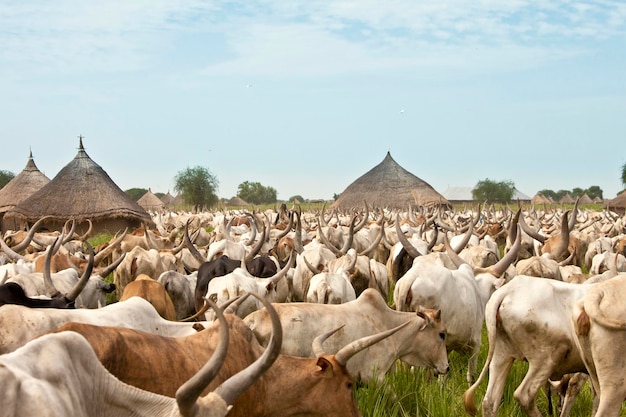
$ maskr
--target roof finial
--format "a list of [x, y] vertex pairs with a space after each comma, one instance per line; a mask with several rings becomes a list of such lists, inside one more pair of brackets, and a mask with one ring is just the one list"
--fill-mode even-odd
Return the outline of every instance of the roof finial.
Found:
[[29, 147], [29, 159], [33, 159], [32, 151], [32, 147]]
[[82, 139], [85, 137], [81, 135], [83, 134], [79, 135], [79, 150], [84, 150]]

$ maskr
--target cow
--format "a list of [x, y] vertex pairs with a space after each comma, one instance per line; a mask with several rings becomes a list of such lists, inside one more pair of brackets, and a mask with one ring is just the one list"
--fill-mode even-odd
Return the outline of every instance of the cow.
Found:
[[186, 275], [176, 271], [165, 271], [158, 277], [157, 281], [162, 284], [173, 302], [176, 313], [176, 319], [181, 320], [193, 315], [197, 312], [195, 303], [194, 292], [197, 280], [197, 272]]
[[[284, 340], [281, 350], [283, 354], [306, 357], [315, 357], [310, 343], [317, 335], [328, 329], [346, 325], [324, 344], [328, 352], [336, 352], [344, 345], [366, 335], [393, 328], [401, 323], [410, 322], [408, 326], [366, 350], [357, 354], [348, 364], [348, 370], [353, 377], [364, 382], [375, 380], [381, 381], [397, 358], [410, 365], [430, 368], [440, 374], [446, 374], [449, 368], [445, 344], [446, 328], [440, 317], [442, 312], [431, 310], [420, 311], [416, 313], [399, 312], [389, 308], [379, 292], [374, 289], [367, 289], [356, 300], [342, 304], [329, 305], [306, 303], [274, 303], [273, 306], [278, 313], [283, 327]], [[244, 321], [252, 330], [263, 346], [268, 344], [271, 333], [271, 321], [265, 308], [245, 316]]]
[[76, 309], [34, 308], [9, 304], [0, 307], [0, 354], [13, 351], [38, 336], [51, 331], [68, 322], [80, 322], [101, 325], [129, 327], [167, 336], [183, 336], [196, 333], [196, 327], [206, 327], [210, 322], [187, 323], [164, 320], [148, 301], [140, 297], [133, 297], [128, 300], [111, 304], [99, 309]]
[[616, 417], [620, 415], [621, 406], [626, 397], [626, 385], [623, 380], [626, 373], [626, 365], [624, 361], [624, 348], [626, 344], [626, 309], [623, 304], [626, 296], [626, 274], [620, 274], [613, 278], [597, 284], [586, 293], [584, 297], [577, 302], [572, 315], [572, 321], [576, 327], [576, 340], [582, 353], [582, 358], [589, 372], [590, 381], [594, 391], [599, 397], [595, 417]]
[[[334, 417], [360, 416], [353, 394], [353, 380], [346, 368], [346, 363], [359, 351], [380, 341], [399, 329], [399, 327], [355, 341], [332, 356], [320, 350], [321, 340], [317, 339], [314, 348], [319, 355], [315, 358], [301, 358], [280, 354], [271, 367], [234, 402], [228, 417], [253, 416], [278, 417], [317, 415]], [[87, 338], [105, 367], [122, 381], [146, 390], [168, 396], [172, 395], [180, 384], [194, 374], [212, 353], [216, 344], [215, 325], [189, 337], [167, 338], [131, 329], [69, 324], [57, 330], [62, 331], [71, 330], [80, 333]], [[258, 358], [264, 350], [245, 323], [237, 315], [228, 314], [230, 341], [227, 357], [215, 380], [208, 386], [209, 391], [224, 378], [239, 370]], [[274, 313], [272, 318], [274, 331], [278, 333], [281, 328], [278, 316]], [[260, 297], [265, 307], [271, 310], [272, 304]], [[322, 339], [326, 334], [319, 335]]]
[[515, 360], [524, 360], [528, 362], [528, 370], [523, 380], [514, 393], [514, 397], [529, 416], [538, 417], [542, 415], [536, 404], [536, 396], [540, 388], [546, 385], [549, 380], [560, 380], [566, 373], [587, 372], [576, 342], [575, 329], [571, 319], [575, 303], [584, 296], [595, 284], [572, 284], [555, 280], [519, 275], [493, 293], [486, 306], [485, 313], [485, 321], [488, 334], [489, 347], [487, 359], [477, 380], [464, 394], [464, 406], [469, 415], [475, 415], [474, 392], [489, 371], [489, 381], [482, 405], [483, 416], [488, 417], [497, 415], [508, 372]]
[[176, 311], [173, 303], [163, 284], [144, 274], [140, 274], [136, 279], [132, 281], [125, 287], [119, 301], [124, 301], [132, 297], [138, 296], [145, 299], [153, 305], [161, 317], [167, 320], [176, 320]]
[[485, 305], [494, 291], [505, 282], [503, 276], [516, 257], [521, 245], [521, 233], [518, 232], [513, 246], [498, 263], [487, 269], [475, 269], [461, 259], [455, 262], [458, 257], [445, 237], [444, 242], [448, 255], [459, 268], [455, 270], [430, 261], [428, 255], [416, 258], [410, 270], [398, 280], [393, 293], [395, 309], [402, 311], [415, 311], [419, 306], [442, 310], [442, 319], [448, 329], [446, 343], [447, 349], [469, 354], [467, 377], [469, 383], [475, 378], [478, 356], [481, 344]]
[[50, 274], [50, 263], [52, 252], [52, 245], [47, 252], [46, 261], [46, 269], [42, 278], [47, 290], [47, 294], [50, 298], [43, 299], [31, 298], [27, 296], [23, 287], [14, 282], [10, 282], [0, 285], [0, 306], [7, 304], [17, 304], [29, 307], [48, 308], [56, 308], [73, 309], [77, 298], [85, 287], [92, 271], [94, 258], [93, 250], [90, 244], [86, 242], [90, 254], [89, 259], [89, 263], [82, 276], [70, 290], [64, 294], [57, 290], [52, 282]]
[[347, 272], [340, 267], [336, 272], [322, 272], [317, 274], [312, 277], [309, 283], [309, 288], [306, 297], [306, 301], [310, 303], [333, 304], [339, 304], [351, 301], [356, 299], [356, 294], [354, 288], [351, 283]]
[[[225, 361], [229, 344], [228, 326], [221, 311], [218, 315], [220, 319], [219, 340], [214, 354], [186, 381], [182, 381], [180, 388], [172, 395], [167, 397], [142, 390], [122, 382], [106, 370], [85, 338], [76, 332], [68, 331], [44, 335], [14, 352], [0, 357], [0, 386], [3, 394], [0, 398], [0, 406], [5, 416], [76, 416], [115, 415], [187, 417], [226, 417], [231, 403], [264, 373], [278, 355], [277, 349], [280, 345], [280, 334], [275, 335], [276, 341], [273, 347], [269, 348], [249, 367], [234, 375], [203, 397], [199, 395], [213, 379]], [[166, 379], [170, 376], [163, 373], [162, 378]]]

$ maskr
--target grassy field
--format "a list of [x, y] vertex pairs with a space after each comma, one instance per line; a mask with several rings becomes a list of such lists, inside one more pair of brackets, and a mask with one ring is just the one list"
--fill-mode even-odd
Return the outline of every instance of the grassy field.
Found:
[[[449, 356], [450, 372], [446, 377], [434, 378], [422, 369], [412, 370], [403, 366], [386, 376], [382, 383], [359, 386], [355, 392], [358, 405], [364, 417], [467, 417], [463, 404], [463, 394], [469, 385], [466, 380], [467, 357], [451, 352]], [[528, 365], [524, 362], [516, 362], [510, 372], [499, 412], [500, 417], [518, 417], [526, 416], [514, 399], [513, 393], [525, 375]], [[572, 417], [590, 417], [593, 397], [587, 384], [577, 398], [570, 415]], [[544, 416], [548, 416], [548, 403], [546, 394], [542, 389], [537, 396], [538, 407]], [[481, 403], [488, 382], [485, 378], [476, 392], [475, 401], [480, 413]], [[482, 348], [479, 360], [479, 370], [483, 366], [487, 352], [486, 331], [484, 331]], [[558, 397], [553, 396], [553, 404], [558, 405]], [[623, 406], [621, 416], [626, 416], [626, 410]]]

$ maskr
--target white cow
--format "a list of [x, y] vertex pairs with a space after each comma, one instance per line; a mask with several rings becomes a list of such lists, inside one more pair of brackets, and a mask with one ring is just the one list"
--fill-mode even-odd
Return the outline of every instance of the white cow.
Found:
[[145, 391], [122, 382], [108, 372], [100, 362], [91, 346], [83, 336], [71, 331], [45, 335], [13, 352], [0, 356], [0, 406], [3, 416], [42, 416], [51, 417], [111, 415], [155, 416], [174, 417], [225, 417], [230, 409], [229, 405], [263, 373], [278, 355], [268, 349], [258, 361], [223, 383], [214, 391], [203, 397], [198, 397], [214, 377], [224, 362], [229, 342], [227, 321], [220, 312], [220, 340], [214, 354], [198, 373], [178, 390], [175, 399]]
[[421, 256], [415, 259], [411, 268], [397, 282], [393, 293], [395, 308], [400, 311], [414, 311], [421, 306], [426, 308], [441, 309], [443, 321], [446, 325], [448, 332], [446, 343], [447, 349], [469, 354], [467, 376], [468, 383], [474, 380], [476, 374], [478, 355], [480, 350], [485, 306], [492, 293], [505, 283], [506, 271], [515, 259], [521, 246], [521, 233], [518, 231], [515, 243], [503, 258], [489, 268], [473, 268], [462, 260], [452, 249], [446, 238], [444, 242], [447, 250], [447, 261], [458, 266], [456, 270], [449, 269], [440, 263], [443, 257]]
[[595, 417], [616, 417], [620, 415], [621, 406], [626, 397], [626, 364], [624, 360], [624, 350], [626, 346], [626, 307], [624, 303], [626, 296], [626, 274], [620, 274], [613, 278], [597, 284], [589, 290], [583, 299], [578, 302], [572, 316], [572, 321], [576, 326], [577, 341], [582, 353], [583, 360], [589, 372], [590, 380], [594, 390], [599, 395], [599, 401]]
[[[278, 297], [277, 286], [290, 269], [293, 261], [293, 253], [286, 265], [273, 276], [266, 278], [262, 278], [256, 277], [250, 274], [245, 267], [245, 261], [242, 261], [242, 268], [237, 268], [232, 272], [225, 275], [212, 278], [208, 285], [206, 296], [214, 301], [219, 305], [222, 305], [241, 296], [246, 293], [256, 294], [266, 299], [271, 302], [275, 302]], [[239, 317], [243, 317], [263, 307], [262, 301], [255, 297], [248, 297], [239, 304], [235, 312]], [[210, 319], [210, 312], [207, 318]]]
[[[421, 310], [417, 313], [399, 312], [390, 308], [376, 289], [366, 289], [356, 300], [342, 304], [286, 303], [277, 303], [273, 304], [281, 320], [283, 328], [283, 342], [281, 350], [283, 354], [304, 357], [316, 357], [311, 347], [315, 337], [329, 330], [345, 326], [324, 342], [324, 350], [330, 353], [337, 352], [341, 347], [362, 337], [393, 328], [409, 320], [410, 324], [388, 338], [355, 355], [347, 364], [348, 370], [352, 376], [363, 381], [381, 380], [398, 358], [410, 365], [430, 368], [441, 374], [446, 374], [449, 368], [445, 344], [446, 330], [439, 311], [431, 310]], [[268, 344], [271, 333], [271, 323], [265, 308], [245, 316], [244, 320], [253, 331], [263, 346]]]
[[161, 274], [157, 280], [165, 288], [173, 303], [176, 311], [176, 319], [181, 320], [190, 317], [196, 313], [195, 298], [194, 291], [196, 287], [197, 277], [197, 271], [187, 275], [181, 273], [176, 271], [166, 271]]
[[317, 274], [312, 277], [309, 283], [309, 287], [306, 298], [306, 301], [310, 303], [333, 304], [339, 304], [351, 301], [356, 299], [356, 294], [354, 288], [350, 282], [350, 279], [347, 273], [343, 268], [339, 268], [336, 272], [322, 272]]
[[49, 332], [68, 322], [77, 322], [100, 325], [128, 327], [166, 336], [182, 336], [194, 334], [198, 325], [208, 327], [211, 322], [188, 323], [170, 321], [163, 319], [148, 301], [140, 297], [133, 297], [125, 301], [111, 304], [99, 309], [63, 309], [31, 308], [19, 305], [6, 304], [0, 307], [0, 354], [13, 351], [36, 337]]
[[530, 417], [538, 417], [542, 415], [536, 404], [536, 396], [540, 388], [546, 385], [549, 380], [560, 380], [565, 374], [586, 371], [576, 341], [574, 326], [571, 319], [575, 303], [584, 296], [595, 284], [571, 284], [560, 281], [520, 275], [494, 292], [486, 306], [485, 317], [489, 343], [488, 357], [477, 380], [464, 394], [465, 407], [468, 413], [475, 416], [474, 392], [489, 370], [489, 381], [482, 405], [483, 416], [488, 417], [497, 415], [507, 376], [515, 359], [528, 361], [528, 372], [514, 393], [515, 398]]

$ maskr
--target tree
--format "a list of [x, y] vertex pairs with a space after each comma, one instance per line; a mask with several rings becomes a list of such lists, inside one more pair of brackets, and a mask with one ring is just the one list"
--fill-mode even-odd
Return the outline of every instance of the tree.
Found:
[[134, 201], [138, 201], [148, 190], [144, 188], [132, 188], [124, 191], [125, 194]]
[[0, 189], [2, 188], [16, 176], [13, 172], [5, 170], [0, 170]]
[[625, 188], [626, 186], [626, 164], [625, 162], [622, 166], [621, 181]]
[[487, 179], [479, 181], [472, 191], [472, 195], [475, 200], [505, 203], [510, 202], [514, 194], [515, 186], [513, 182], [509, 180], [498, 182]]
[[174, 190], [181, 194], [184, 202], [193, 206], [194, 211], [198, 211], [206, 207], [214, 206], [218, 203], [218, 199], [216, 192], [219, 183], [216, 177], [206, 168], [199, 166], [192, 168], [188, 168], [178, 172], [174, 179], [175, 183]]
[[556, 198], [556, 194], [553, 190], [545, 189], [544, 190], [540, 190], [537, 194], [544, 196], [553, 200], [554, 201], [559, 200]]
[[296, 195], [291, 197], [287, 200], [290, 202], [294, 202], [296, 200], [301, 203], [305, 201], [305, 199], [300, 195]]
[[277, 191], [272, 187], [264, 186], [258, 182], [245, 181], [238, 186], [237, 196], [249, 203], [254, 204], [269, 204], [277, 202]]

